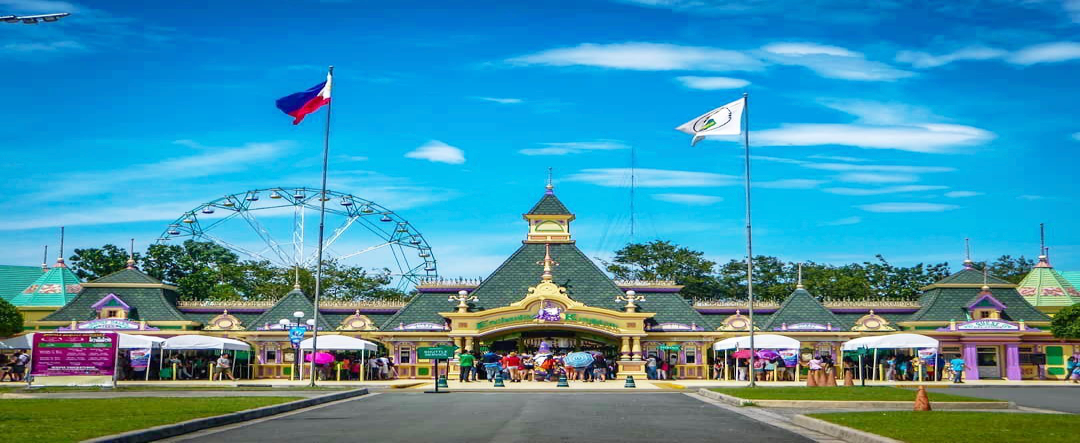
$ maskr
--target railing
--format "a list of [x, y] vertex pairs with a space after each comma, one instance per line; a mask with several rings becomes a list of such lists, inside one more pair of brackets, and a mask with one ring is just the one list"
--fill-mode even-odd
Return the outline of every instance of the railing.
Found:
[[671, 280], [614, 280], [614, 282], [617, 286], [624, 287], [665, 287], [678, 286], [675, 281]]
[[418, 288], [464, 288], [479, 286], [483, 280], [479, 278], [474, 279], [466, 278], [449, 279], [441, 278], [424, 278], [415, 286]]
[[[822, 304], [828, 308], [917, 308], [921, 307], [920, 303], [915, 300], [865, 300], [843, 299], [823, 299]], [[715, 307], [746, 308], [748, 304], [746, 300], [726, 300], [704, 299], [695, 299], [692, 306], [699, 307]], [[773, 301], [756, 301], [754, 305], [757, 308], [769, 309], [770, 308], [778, 308], [781, 303]]]
[[[200, 300], [198, 301], [179, 301], [176, 305], [180, 308], [218, 308], [223, 309], [268, 308], [273, 307], [278, 300], [257, 300], [253, 301], [233, 300]], [[320, 300], [320, 308], [335, 309], [400, 309], [409, 302], [401, 300], [374, 300], [356, 301]]]

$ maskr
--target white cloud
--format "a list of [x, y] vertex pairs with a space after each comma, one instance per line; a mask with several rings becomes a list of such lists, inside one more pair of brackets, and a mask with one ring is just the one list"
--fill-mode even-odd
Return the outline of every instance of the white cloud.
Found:
[[338, 161], [351, 162], [359, 162], [368, 161], [369, 157], [365, 156], [343, 155], [338, 157]]
[[848, 162], [852, 163], [865, 162], [870, 161], [867, 159], [854, 157], [842, 156], [818, 155], [812, 155], [808, 157], [814, 159], [837, 161], [842, 162]]
[[431, 140], [418, 148], [405, 154], [405, 157], [410, 158], [426, 160], [433, 162], [452, 164], [462, 164], [465, 162], [464, 151], [460, 149], [437, 140]]
[[668, 193], [664, 193], [662, 194], [656, 194], [652, 195], [653, 198], [658, 200], [675, 203], [700, 206], [709, 205], [722, 201], [722, 197], [708, 195], [696, 194]]
[[8, 12], [16, 14], [39, 13], [76, 12], [82, 9], [71, 3], [62, 1], [44, 0], [0, 0], [0, 6], [4, 7], [6, 13]]
[[956, 209], [960, 207], [955, 205], [929, 203], [907, 202], [902, 202], [898, 203], [880, 203], [857, 206], [864, 211], [879, 213], [903, 213], [926, 212], [942, 212]]
[[1075, 140], [1078, 141], [1080, 141], [1080, 132], [1075, 132], [1077, 133], [1073, 133], [1071, 137]]
[[680, 76], [675, 79], [688, 88], [703, 90], [715, 90], [734, 89], [743, 88], [751, 83], [746, 80], [727, 77], [709, 77], [687, 76]]
[[29, 216], [9, 217], [0, 222], [0, 230], [24, 230], [64, 226], [99, 225], [151, 221], [170, 221], [204, 202], [190, 201], [186, 202], [173, 202], [142, 205], [122, 205], [113, 207], [83, 208], [62, 213], [50, 211], [46, 214], [37, 214]]
[[954, 172], [955, 168], [949, 167], [927, 166], [887, 165], [869, 165], [855, 164], [833, 163], [805, 163], [803, 167], [813, 169], [842, 172], [848, 171], [861, 172], [887, 172], [912, 174], [925, 173]]
[[861, 223], [862, 218], [857, 216], [854, 216], [821, 223], [822, 226], [840, 226], [851, 225]]
[[824, 180], [802, 179], [781, 179], [783, 180], [765, 181], [757, 181], [753, 182], [753, 187], [775, 189], [811, 189], [827, 182]]
[[862, 55], [841, 47], [808, 43], [775, 43], [762, 47], [765, 51], [781, 55], [797, 56], [814, 55], [824, 55], [844, 57], [858, 57]]
[[994, 134], [988, 131], [970, 126], [947, 124], [917, 124], [906, 126], [878, 126], [847, 124], [786, 124], [778, 128], [754, 132], [754, 139], [758, 145], [773, 146], [801, 146], [840, 145], [871, 149], [893, 149], [913, 152], [930, 153], [946, 153], [954, 151], [961, 147], [977, 145], [987, 142], [995, 138]]
[[[653, 169], [635, 169], [635, 186], [644, 188], [653, 187], [702, 187], [725, 186], [740, 184], [740, 178], [735, 176], [703, 172]], [[620, 187], [629, 186], [630, 168], [597, 168], [595, 169], [585, 169], [569, 176], [566, 180], [590, 183], [607, 187]]]
[[43, 42], [23, 42], [7, 43], [0, 47], [0, 52], [15, 52], [24, 53], [28, 52], [49, 53], [55, 53], [64, 51], [75, 52], [80, 52], [88, 49], [84, 44], [70, 40], [61, 40], [63, 41]]
[[620, 141], [614, 140], [598, 140], [600, 141], [580, 142], [542, 143], [543, 148], [530, 148], [519, 150], [519, 153], [532, 156], [541, 155], [562, 155], [583, 153], [588, 151], [629, 149], [629, 146]]
[[1025, 65], [1029, 65], [1043, 63], [1053, 63], [1080, 59], [1080, 43], [1076, 42], [1053, 42], [1030, 46], [1014, 52], [1007, 60], [1011, 63]]
[[984, 193], [973, 191], [952, 191], [944, 194], [946, 198], [962, 198], [971, 197], [981, 195]]
[[872, 125], [904, 125], [923, 122], [939, 121], [943, 118], [936, 115], [923, 107], [893, 102], [882, 102], [866, 100], [848, 99], [837, 100], [833, 99], [821, 99], [820, 103], [825, 106], [857, 117], [856, 123]]
[[[973, 46], [937, 55], [922, 51], [900, 51], [895, 58], [899, 62], [906, 63], [921, 69], [938, 67], [961, 61], [1001, 60], [1007, 63], [1024, 66], [1043, 63], [1056, 63], [1080, 59], [1080, 42], [1066, 41], [1058, 41], [1031, 45], [1013, 51], [997, 48], [981, 46]], [[1076, 3], [1080, 4], [1080, 0], [1070, 0]]]
[[488, 97], [472, 97], [478, 100], [492, 102], [500, 104], [518, 104], [523, 103], [523, 100], [518, 98], [510, 98]]
[[931, 68], [946, 65], [958, 61], [981, 60], [989, 60], [1000, 59], [1008, 55], [1008, 51], [989, 47], [975, 46], [957, 50], [950, 53], [935, 55], [926, 52], [916, 51], [902, 51], [896, 55], [896, 61], [910, 64], [916, 68]]
[[767, 45], [762, 48], [766, 59], [778, 64], [800, 66], [810, 69], [822, 77], [858, 81], [892, 81], [913, 76], [912, 72], [901, 70], [884, 63], [867, 60], [864, 55], [840, 47], [807, 43], [775, 43]]
[[1030, 201], [1043, 200], [1047, 198], [1046, 196], [1038, 195], [1034, 195], [1024, 194], [1026, 195], [1021, 195], [1017, 197], [1018, 199], [1023, 200]]
[[588, 66], [605, 68], [650, 71], [689, 70], [714, 71], [749, 71], [761, 69], [764, 65], [761, 61], [737, 51], [702, 47], [640, 42], [629, 42], [612, 44], [595, 44], [585, 43], [574, 47], [550, 49], [536, 53], [508, 59], [508, 63], [520, 65], [573, 66]]
[[905, 185], [901, 186], [895, 186], [876, 188], [859, 188], [837, 187], [823, 189], [824, 192], [838, 195], [861, 196], [880, 195], [887, 194], [911, 192], [921, 192], [947, 189], [947, 186], [924, 185]]
[[918, 176], [910, 174], [869, 173], [859, 172], [840, 174], [836, 178], [840, 181], [852, 183], [876, 184], [897, 183], [906, 183], [918, 181]]

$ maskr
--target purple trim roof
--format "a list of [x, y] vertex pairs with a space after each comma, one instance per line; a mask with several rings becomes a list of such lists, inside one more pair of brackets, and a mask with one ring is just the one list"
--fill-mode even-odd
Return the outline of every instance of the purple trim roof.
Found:
[[1006, 306], [998, 300], [989, 292], [984, 292], [979, 295], [975, 300], [966, 307], [969, 311], [970, 310], [983, 301], [988, 299], [991, 303], [1000, 310], [1005, 310]]
[[121, 305], [122, 309], [126, 311], [130, 311], [130, 306], [123, 301], [114, 293], [110, 293], [91, 306], [95, 310], [99, 310], [106, 304], [110, 301], [114, 300]]

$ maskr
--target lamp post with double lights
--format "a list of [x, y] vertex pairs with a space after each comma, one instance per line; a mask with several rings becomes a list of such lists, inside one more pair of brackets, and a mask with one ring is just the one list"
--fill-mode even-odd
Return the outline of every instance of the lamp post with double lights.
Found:
[[302, 358], [303, 354], [300, 348], [300, 344], [309, 327], [314, 328], [315, 322], [314, 318], [308, 319], [305, 323], [302, 319], [307, 315], [301, 311], [297, 311], [292, 314], [296, 321], [294, 322], [286, 318], [282, 318], [278, 322], [282, 330], [288, 330], [290, 341], [294, 348], [294, 373], [296, 373], [298, 379], [302, 379], [300, 370], [302, 363]]

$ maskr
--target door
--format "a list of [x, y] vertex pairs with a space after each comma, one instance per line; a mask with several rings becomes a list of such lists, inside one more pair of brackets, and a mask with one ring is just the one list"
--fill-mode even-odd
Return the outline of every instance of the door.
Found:
[[983, 347], [977, 347], [977, 360], [979, 379], [997, 379], [1001, 378], [1001, 374], [999, 346], [991, 346]]

